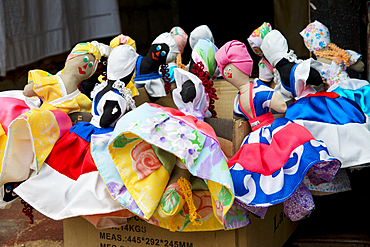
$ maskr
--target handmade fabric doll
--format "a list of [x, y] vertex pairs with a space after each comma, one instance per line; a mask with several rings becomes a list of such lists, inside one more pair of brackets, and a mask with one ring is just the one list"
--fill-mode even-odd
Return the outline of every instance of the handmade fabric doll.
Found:
[[263, 55], [263, 54], [260, 48], [262, 43], [262, 41], [266, 34], [270, 32], [272, 29], [270, 23], [264, 22], [261, 26], [254, 30], [250, 36], [249, 35], [248, 42], [249, 44], [255, 54], [261, 57], [261, 58], [258, 64], [259, 71], [259, 75], [258, 77], [262, 82], [267, 83], [271, 82], [271, 81], [274, 77], [273, 67], [272, 67]]
[[[207, 39], [213, 43], [215, 43], [213, 35], [211, 31], [207, 25], [201, 25], [197, 27], [190, 33], [189, 40], [189, 44], [192, 50], [193, 50], [195, 45], [197, 44], [200, 39]], [[188, 71], [192, 69], [191, 60], [190, 60], [188, 65], [184, 68]]]
[[[105, 77], [106, 73], [107, 65], [107, 58], [108, 58], [111, 51], [112, 51], [112, 47], [102, 43], [96, 41], [92, 41], [91, 44], [92, 44], [98, 48], [101, 54], [101, 57], [96, 69], [92, 76], [84, 80], [80, 83], [78, 87], [81, 92], [87, 96], [92, 100], [91, 95], [90, 95], [95, 86], [95, 84], [99, 82], [104, 81], [103, 79], [98, 79]], [[63, 71], [60, 72], [63, 73]]]
[[311, 194], [302, 182], [306, 173], [314, 184], [318, 184], [329, 181], [333, 178], [340, 166], [340, 162], [330, 155], [323, 142], [317, 140], [303, 127], [285, 118], [279, 118], [275, 119], [271, 112], [271, 108], [278, 112], [285, 112], [286, 108], [285, 102], [277, 93], [257, 79], [250, 81], [249, 77], [252, 71], [253, 62], [244, 43], [235, 40], [226, 43], [216, 54], [217, 64], [225, 79], [241, 91], [236, 96], [234, 107], [234, 114], [246, 118], [252, 127], [252, 131], [245, 139], [240, 149], [228, 162], [235, 189], [236, 202], [248, 207], [264, 207], [283, 202], [286, 215], [292, 220], [298, 220], [304, 218], [313, 210], [314, 206]]
[[329, 92], [334, 92], [342, 96], [355, 101], [361, 108], [365, 114], [370, 115], [370, 86], [368, 81], [354, 78], [350, 78], [346, 71], [347, 68], [354, 69], [359, 72], [363, 71], [364, 67], [364, 63], [360, 59], [362, 55], [350, 50], [343, 50], [341, 49], [331, 42], [329, 31], [327, 27], [318, 21], [311, 23], [303, 30], [300, 33], [307, 48], [316, 55], [318, 61], [323, 63], [321, 74], [323, 78], [330, 87], [326, 90]]
[[91, 108], [91, 100], [77, 89], [80, 82], [88, 78], [94, 74], [101, 56], [99, 49], [90, 42], [78, 44], [73, 48], [66, 61], [65, 67], [62, 74], [53, 76], [47, 72], [38, 69], [29, 71], [28, 83], [25, 87], [24, 94], [29, 97], [36, 96], [40, 97], [43, 103], [39, 109], [59, 109], [68, 114], [76, 111], [85, 112], [90, 112]]
[[158, 72], [160, 66], [170, 62], [174, 60], [179, 52], [176, 41], [171, 34], [166, 32], [161, 34], [153, 41], [148, 54], [144, 57], [139, 54], [135, 67], [136, 75], [134, 79], [136, 88], [144, 87], [149, 95], [155, 98], [162, 97], [166, 96], [165, 83], [161, 76]]
[[109, 194], [100, 176], [91, 153], [91, 136], [104, 139], [111, 134], [118, 119], [122, 117], [127, 111], [135, 107], [130, 91], [126, 87], [133, 75], [137, 55], [134, 49], [126, 44], [113, 49], [108, 59], [107, 74], [107, 81], [97, 85], [92, 93], [93, 101], [92, 118], [90, 122], [80, 122], [76, 124], [57, 142], [38, 175], [33, 176], [16, 188], [15, 192], [24, 200], [40, 212], [53, 219], [58, 220], [81, 215], [91, 215], [109, 213], [124, 209], [121, 205], [115, 202]]
[[[337, 94], [332, 92], [322, 92], [307, 94], [307, 87], [299, 87], [305, 85], [305, 81], [309, 78], [312, 70], [309, 66], [302, 67], [297, 71], [300, 65], [305, 63], [303, 62], [297, 65], [296, 69], [287, 70], [280, 74], [282, 78], [287, 78], [290, 84], [298, 86], [302, 91], [296, 88], [284, 86], [286, 93], [286, 97], [290, 95], [291, 99], [295, 98], [300, 95], [298, 100], [288, 106], [285, 117], [303, 126], [310, 131], [316, 139], [324, 141], [331, 155], [340, 160], [342, 164], [342, 168], [358, 166], [370, 162], [370, 153], [366, 151], [370, 146], [370, 125], [368, 118], [354, 101], [341, 97]], [[277, 44], [286, 44], [285, 38], [277, 31], [273, 30], [264, 37], [261, 47], [263, 52], [272, 65], [276, 65], [281, 60], [289, 55], [285, 48], [286, 53], [282, 52], [276, 52]], [[321, 77], [316, 79], [322, 81]], [[305, 93], [307, 97], [302, 97]], [[299, 94], [296, 92], [305, 92]]]
[[[0, 208], [8, 207], [13, 200], [18, 197], [13, 192], [14, 188], [30, 176], [31, 169], [38, 171], [56, 142], [72, 125], [71, 121], [67, 114], [57, 109], [53, 110], [41, 110], [32, 102], [39, 103], [35, 100], [29, 100], [24, 97], [19, 97], [12, 92], [3, 92], [0, 99], [4, 106], [0, 111]], [[18, 92], [23, 95], [22, 91]]]
[[[185, 32], [181, 27], [173, 27], [170, 32], [170, 33], [176, 41], [178, 46], [179, 52], [174, 60], [169, 62], [165, 65], [161, 66], [161, 67], [158, 72], [162, 77], [163, 75], [162, 70], [167, 69], [168, 69], [168, 83], [164, 86], [168, 88], [166, 88], [166, 92], [170, 92], [171, 84], [169, 84], [174, 82], [174, 69], [176, 68], [180, 68], [185, 69], [185, 65], [182, 64], [182, 59], [181, 55], [183, 54], [185, 46], [186, 46], [187, 42], [188, 36]], [[166, 68], [162, 67], [166, 65]]]
[[[211, 126], [200, 120], [207, 109], [208, 104], [201, 80], [193, 74], [178, 68], [175, 71], [175, 79], [178, 89], [174, 90], [174, 96], [176, 102], [183, 101], [179, 106], [184, 112], [154, 104], [145, 103], [123, 117], [118, 121], [114, 132], [109, 141], [95, 147], [104, 149], [106, 145], [114, 162], [113, 166], [107, 167], [106, 162], [106, 157], [92, 155], [97, 162], [97, 166], [113, 198], [128, 209], [151, 223], [171, 230], [184, 231], [195, 231], [225, 229], [239, 227], [248, 224], [244, 213], [242, 218], [237, 219], [237, 210], [245, 211], [240, 207], [230, 209], [233, 202], [233, 188], [229, 171], [224, 169], [227, 165], [216, 136]], [[195, 97], [185, 99], [181, 93], [187, 85], [191, 88], [194, 84]], [[190, 174], [197, 179], [193, 182]], [[189, 179], [193, 187], [193, 191], [188, 181]], [[180, 176], [184, 177], [178, 180]]]
[[[293, 99], [297, 99], [316, 92], [316, 90], [310, 85], [315, 85], [317, 86], [323, 83], [319, 72], [320, 72], [322, 66], [321, 63], [313, 59], [299, 60], [291, 49], [288, 53], [288, 45], [284, 36], [277, 30], [271, 30], [264, 38], [261, 45], [261, 49], [268, 62], [275, 68], [274, 73], [274, 80], [276, 84], [275, 89], [283, 98], [286, 101]], [[294, 85], [290, 83], [290, 71], [293, 71], [296, 78]], [[264, 40], [268, 37], [267, 41]]]
[[[110, 45], [113, 49], [119, 46], [120, 45], [128, 45], [134, 48], [135, 52], [136, 50], [136, 42], [131, 37], [121, 34], [111, 40]], [[135, 82], [134, 81], [135, 73], [126, 87], [127, 88], [132, 91], [131, 92], [133, 97], [134, 97], [140, 94], [139, 93], [137, 89], [134, 85]]]

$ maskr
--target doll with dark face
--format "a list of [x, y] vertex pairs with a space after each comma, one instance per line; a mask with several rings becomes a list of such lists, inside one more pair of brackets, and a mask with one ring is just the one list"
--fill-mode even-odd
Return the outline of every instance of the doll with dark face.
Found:
[[[323, 83], [320, 72], [322, 64], [313, 59], [303, 60], [298, 60], [293, 51], [289, 51], [287, 42], [284, 36], [277, 30], [271, 30], [264, 38], [261, 45], [261, 49], [265, 57], [271, 65], [275, 68], [274, 72], [275, 82], [276, 83], [275, 90], [277, 92], [281, 95], [286, 102], [293, 99], [297, 99], [316, 92], [312, 85], [318, 86]], [[292, 72], [295, 76], [296, 80], [290, 80], [294, 77], [291, 76]]]
[[146, 56], [139, 55], [135, 66], [136, 74], [134, 79], [136, 88], [146, 87], [145, 88], [149, 96], [156, 98], [166, 96], [165, 83], [162, 77], [158, 72], [160, 66], [172, 61], [173, 61], [179, 52], [176, 41], [175, 40], [170, 33], [161, 33], [152, 43], [148, 53]]

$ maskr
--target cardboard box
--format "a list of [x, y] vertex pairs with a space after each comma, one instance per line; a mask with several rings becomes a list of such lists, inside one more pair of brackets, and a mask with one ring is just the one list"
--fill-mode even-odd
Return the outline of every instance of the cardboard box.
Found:
[[252, 223], [248, 226], [234, 230], [223, 231], [225, 230], [202, 232], [173, 232], [147, 223], [138, 217], [128, 218], [128, 224], [119, 228], [115, 228], [99, 230], [83, 218], [79, 217], [63, 220], [64, 236], [64, 246], [69, 247], [79, 247], [83, 246], [94, 247], [137, 247], [148, 246], [171, 247], [234, 247], [238, 246], [243, 247], [278, 247], [283, 245], [297, 227], [298, 223], [292, 223], [284, 214], [282, 205], [278, 204], [268, 209], [265, 219], [261, 219], [251, 216]]
[[[113, 247], [133, 247], [148, 246], [171, 247], [226, 247], [230, 246], [257, 247], [265, 246], [278, 247], [283, 245], [295, 230], [299, 223], [293, 223], [284, 215], [282, 203], [268, 209], [265, 219], [258, 219], [250, 214], [251, 224], [245, 227], [233, 230], [223, 231], [225, 230], [202, 232], [170, 232], [170, 231], [145, 222], [138, 217], [128, 218], [128, 224], [122, 227], [102, 230], [96, 229], [91, 223], [80, 217], [63, 220], [64, 230], [64, 246]], [[215, 103], [215, 108], [218, 118], [204, 120], [213, 127], [219, 139], [222, 148], [227, 157], [231, 158], [238, 150], [244, 138], [251, 130], [248, 122], [244, 120], [237, 120], [233, 119], [233, 108], [235, 96], [238, 92], [236, 88], [224, 80], [217, 80], [213, 82], [219, 99]], [[176, 108], [170, 95], [153, 102], [161, 105]], [[137, 105], [151, 100], [144, 90], [138, 90], [141, 94], [135, 98]]]

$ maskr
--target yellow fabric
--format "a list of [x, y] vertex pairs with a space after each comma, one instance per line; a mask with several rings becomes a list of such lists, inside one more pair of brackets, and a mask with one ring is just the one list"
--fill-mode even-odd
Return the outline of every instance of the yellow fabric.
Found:
[[[0, 163], [1, 165], [2, 163], [3, 158], [6, 145], [7, 137], [7, 136], [1, 124], [0, 122]], [[0, 171], [1, 173], [1, 167], [2, 167], [0, 164]]]
[[60, 136], [60, 132], [58, 124], [55, 117], [53, 113], [49, 111], [45, 111], [37, 109], [33, 109], [21, 115], [21, 118], [14, 120], [17, 121], [23, 118], [27, 120], [27, 125], [23, 127], [28, 127], [32, 134], [32, 138], [36, 157], [37, 161], [37, 172], [39, 172], [41, 166], [44, 162], [50, 153], [56, 142]]
[[185, 231], [183, 232], [200, 231], [223, 230], [224, 228], [219, 219], [215, 215], [212, 210], [211, 197], [212, 197], [209, 191], [192, 191], [192, 195], [196, 210], [202, 219], [203, 223], [202, 225], [196, 225], [192, 224], [187, 214], [189, 214], [189, 209], [186, 203], [184, 206], [184, 209], [180, 211], [180, 213], [169, 219], [164, 219], [159, 216], [158, 211], [155, 212], [150, 220], [151, 223], [170, 230], [173, 231]]
[[60, 101], [63, 103], [54, 104], [50, 103], [53, 101], [64, 97], [68, 97], [68, 95], [63, 95], [59, 84], [56, 76], [52, 75], [45, 71], [36, 69], [29, 71], [28, 79], [28, 83], [34, 83], [33, 89], [38, 96], [44, 101], [40, 109], [47, 110], [59, 109], [68, 114], [74, 112], [80, 111], [81, 112], [91, 112], [92, 102], [86, 95], [80, 93], [75, 97], [64, 101]]
[[[166, 169], [162, 166], [156, 170], [148, 176], [143, 179], [139, 180], [137, 175], [133, 169], [132, 165], [132, 161], [131, 157], [130, 152], [122, 152], [122, 148], [113, 148], [112, 143], [108, 148], [114, 162], [122, 180], [128, 190], [136, 202], [138, 206], [144, 214], [145, 219], [149, 219], [153, 214], [157, 208], [161, 198], [169, 180], [169, 175]], [[125, 147], [125, 150], [130, 150], [134, 148], [137, 144], [143, 140], [136, 135], [129, 133], [124, 133], [127, 138], [138, 138], [137, 140], [127, 144]]]
[[113, 49], [117, 47], [119, 45], [124, 44], [132, 46], [136, 51], [136, 41], [131, 38], [122, 34], [120, 34], [111, 40], [110, 45]]
[[85, 42], [87, 43], [80, 43], [75, 46], [72, 50], [70, 54], [67, 59], [68, 60], [71, 54], [74, 55], [87, 54], [87, 53], [92, 55], [97, 59], [95, 60], [100, 60], [101, 58], [101, 54], [99, 49], [94, 45], [89, 42]]

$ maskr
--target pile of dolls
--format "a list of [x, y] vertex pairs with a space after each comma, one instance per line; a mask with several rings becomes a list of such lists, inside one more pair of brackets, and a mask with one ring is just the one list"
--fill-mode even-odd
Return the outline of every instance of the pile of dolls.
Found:
[[[347, 68], [364, 70], [358, 53], [341, 49], [331, 42], [328, 29], [319, 21], [312, 22], [300, 33], [307, 48], [313, 52], [315, 59], [300, 60], [290, 49], [284, 36], [265, 22], [251, 34], [247, 41], [251, 49], [260, 57], [258, 78], [251, 79], [253, 62], [246, 45], [242, 41], [232, 40], [219, 47], [215, 45], [211, 30], [205, 25], [199, 26], [188, 35], [179, 26], [161, 34], [153, 41], [147, 54], [143, 56], [136, 53], [136, 43], [132, 38], [122, 34], [112, 39], [109, 45], [95, 41], [77, 44], [71, 51], [62, 70], [54, 75], [39, 69], [29, 71], [28, 82], [23, 91], [6, 91], [0, 93], [3, 107], [0, 112], [0, 208], [6, 209], [20, 197], [32, 222], [32, 208], [55, 220], [81, 216], [100, 229], [125, 225], [129, 217], [138, 216], [149, 223], [174, 231], [204, 231], [239, 228], [250, 224], [249, 213], [263, 218], [270, 206], [282, 203], [286, 215], [294, 222], [308, 217], [315, 207], [313, 195], [329, 194], [350, 190], [349, 179], [345, 169], [363, 169], [370, 160], [370, 128], [368, 100], [369, 85], [367, 81], [350, 78], [346, 72]], [[239, 90], [234, 101], [234, 117], [247, 120], [252, 130], [245, 138], [240, 148], [232, 158], [228, 159], [213, 128], [203, 119], [216, 116], [214, 104], [217, 97], [213, 84], [214, 79], [223, 78]], [[192, 49], [190, 61], [186, 66], [182, 62], [182, 54], [188, 41]], [[176, 107], [168, 107], [155, 103], [163, 97], [170, 97]], [[144, 93], [149, 95], [149, 101], [139, 105], [137, 99]]]

